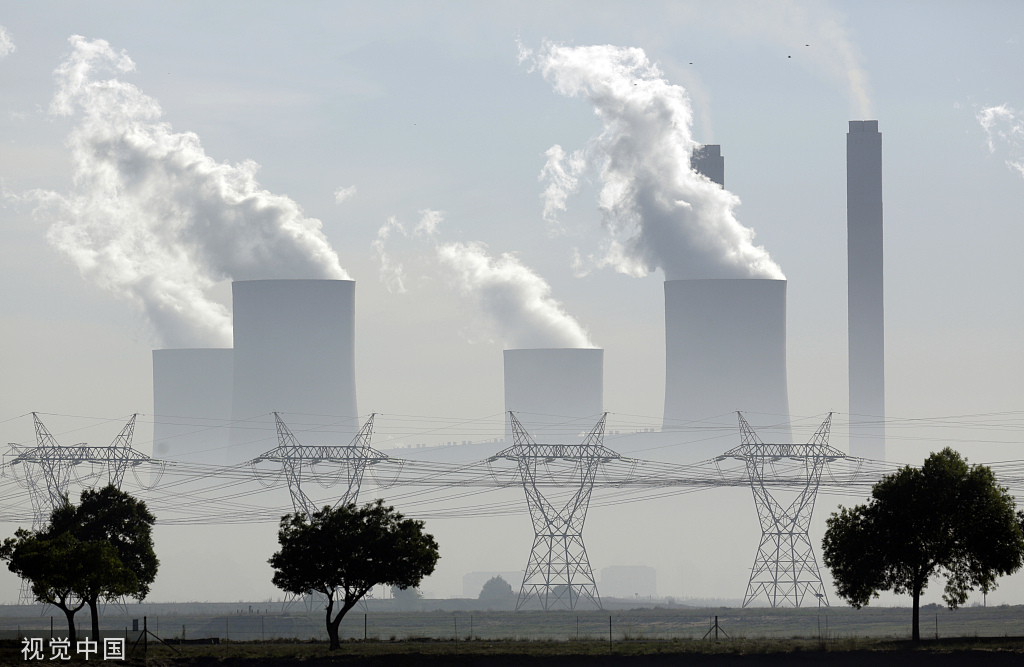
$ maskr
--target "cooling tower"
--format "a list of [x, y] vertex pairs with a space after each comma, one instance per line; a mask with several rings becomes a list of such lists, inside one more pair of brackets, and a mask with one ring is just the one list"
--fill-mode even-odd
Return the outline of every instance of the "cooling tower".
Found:
[[232, 403], [233, 349], [201, 348], [197, 349], [165, 349], [153, 351], [153, 389], [154, 411], [153, 457], [161, 459], [216, 465], [223, 465], [226, 459]]
[[512, 349], [504, 351], [504, 381], [505, 411], [515, 411], [521, 423], [538, 442], [575, 443], [579, 432], [589, 432], [603, 413], [603, 350], [576, 348], [543, 348], [539, 349]]
[[848, 275], [848, 306], [850, 455], [880, 460], [885, 460], [884, 335], [883, 263], [882, 159], [882, 140], [877, 121], [850, 121], [847, 139]]
[[234, 362], [232, 417], [236, 422], [232, 429], [231, 461], [245, 461], [277, 445], [272, 411], [284, 413], [289, 427], [303, 445], [346, 445], [358, 430], [354, 362], [354, 302], [355, 282], [348, 280], [255, 280], [233, 282]]
[[736, 439], [707, 439], [698, 432], [707, 428], [707, 436], [716, 436], [715, 431], [736, 427], [735, 410], [743, 411], [748, 421], [761, 427], [766, 441], [790, 442], [786, 355], [786, 281], [765, 279], [695, 279], [665, 281], [666, 381], [663, 432], [678, 431], [680, 441], [693, 441], [691, 461], [722, 454]]

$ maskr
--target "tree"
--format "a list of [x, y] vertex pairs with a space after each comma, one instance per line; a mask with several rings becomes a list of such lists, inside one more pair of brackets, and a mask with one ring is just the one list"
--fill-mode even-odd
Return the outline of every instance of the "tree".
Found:
[[34, 597], [41, 602], [54, 605], [65, 613], [69, 630], [69, 639], [73, 642], [78, 640], [73, 616], [86, 604], [77, 594], [77, 585], [85, 574], [83, 547], [79, 541], [68, 534], [64, 534], [55, 539], [42, 538], [35, 532], [19, 528], [13, 538], [7, 538], [0, 549], [0, 558], [8, 563], [8, 570], [30, 582]]
[[74, 614], [85, 605], [89, 606], [92, 618], [92, 637], [99, 637], [98, 601], [126, 596], [144, 599], [155, 577], [159, 563], [154, 552], [151, 531], [155, 519], [142, 502], [112, 486], [98, 490], [83, 490], [79, 507], [67, 501], [53, 510], [48, 525], [39, 531], [19, 530], [0, 547], [0, 559], [7, 561], [9, 569], [30, 582], [37, 600], [55, 605], [67, 615], [71, 636], [75, 637]]
[[423, 596], [421, 591], [417, 588], [413, 587], [403, 588], [393, 584], [390, 588], [392, 597], [394, 600], [406, 602], [413, 602], [421, 600]]
[[478, 597], [481, 600], [505, 600], [510, 599], [513, 595], [512, 586], [499, 575], [491, 578], [484, 584]]
[[[379, 500], [361, 507], [351, 504], [332, 508], [328, 506], [308, 517], [305, 513], [288, 514], [281, 518], [278, 536], [281, 549], [268, 560], [274, 569], [273, 584], [285, 591], [299, 596], [317, 591], [326, 597], [326, 623], [331, 650], [339, 648], [338, 627], [343, 617], [373, 586], [383, 584], [405, 589], [416, 586], [433, 571], [439, 557], [438, 546], [433, 537], [423, 531], [424, 522], [405, 518], [401, 514]], [[340, 603], [339, 612], [333, 614], [336, 597]]]
[[144, 503], [111, 484], [99, 490], [82, 490], [78, 507], [68, 503], [54, 510], [47, 531], [51, 535], [69, 533], [82, 542], [110, 545], [114, 553], [93, 553], [91, 576], [83, 580], [80, 592], [91, 613], [93, 638], [99, 637], [98, 602], [102, 599], [110, 600], [130, 596], [141, 601], [147, 596], [155, 579], [159, 564], [153, 545], [152, 530], [155, 518]]
[[966, 602], [968, 593], [977, 588], [987, 593], [996, 587], [995, 578], [1012, 573], [1024, 565], [1024, 512], [1016, 511], [1015, 503], [1005, 487], [999, 486], [990, 468], [979, 465], [970, 466], [958, 453], [949, 448], [930, 455], [920, 469], [907, 466], [875, 484], [868, 504], [843, 509], [829, 517], [823, 543], [823, 561], [832, 573], [839, 595], [856, 608], [866, 605], [882, 591], [888, 590], [913, 596], [912, 640], [920, 641], [919, 620], [920, 595], [935, 574], [947, 577], [943, 598], [951, 610]]

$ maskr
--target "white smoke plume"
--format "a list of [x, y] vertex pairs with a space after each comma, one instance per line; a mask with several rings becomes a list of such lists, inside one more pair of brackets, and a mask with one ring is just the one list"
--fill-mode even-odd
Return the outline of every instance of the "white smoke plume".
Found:
[[750, 0], [744, 3], [714, 3], [709, 6], [722, 26], [742, 38], [763, 41], [773, 41], [785, 48], [792, 61], [811, 70], [816, 70], [845, 88], [849, 97], [854, 118], [869, 119], [873, 118], [869, 90], [868, 76], [861, 63], [862, 58], [845, 25], [845, 17], [825, 3], [796, 0]]
[[494, 258], [488, 255], [486, 246], [480, 243], [456, 243], [438, 245], [437, 254], [441, 264], [451, 270], [458, 290], [473, 301], [490, 322], [494, 331], [507, 348], [594, 348], [589, 335], [576, 319], [566, 313], [561, 304], [551, 296], [551, 286], [542, 278], [525, 266], [513, 255], [506, 253]]
[[305, 216], [297, 202], [261, 188], [255, 178], [258, 165], [250, 160], [238, 164], [220, 163], [206, 155], [197, 134], [176, 132], [163, 120], [159, 102], [117, 77], [136, 68], [127, 54], [115, 52], [106, 41], [72, 36], [70, 54], [56, 71], [57, 91], [51, 103], [51, 113], [75, 118], [68, 141], [73, 165], [73, 189], [67, 194], [37, 190], [27, 194], [38, 202], [35, 215], [49, 223], [48, 240], [75, 263], [84, 275], [110, 291], [138, 302], [165, 346], [231, 345], [231, 317], [225, 308], [204, 296], [204, 290], [225, 279], [317, 278], [348, 279], [337, 255], [321, 231], [321, 221]]
[[334, 192], [336, 204], [341, 204], [355, 196], [357, 190], [355, 186], [351, 186], [349, 187], [342, 187]]
[[16, 48], [9, 34], [4, 27], [5, 26], [0, 25], [0, 60], [16, 50]]
[[569, 195], [578, 188], [580, 176], [586, 168], [586, 162], [582, 151], [575, 151], [568, 159], [565, 152], [560, 145], [555, 145], [546, 152], [547, 161], [540, 174], [539, 179], [548, 181], [547, 187], [542, 195], [544, 202], [543, 217], [554, 234], [562, 231], [557, 217], [559, 212], [564, 212], [567, 208], [566, 203]]
[[603, 131], [589, 141], [581, 153], [574, 153], [564, 168], [565, 152], [558, 146], [549, 151], [544, 173], [548, 180], [545, 201], [545, 214], [564, 208], [566, 199], [578, 186], [580, 173], [588, 169], [598, 170], [601, 186], [598, 202], [604, 225], [611, 237], [603, 256], [595, 260], [598, 266], [610, 265], [620, 272], [640, 277], [660, 267], [668, 279], [699, 278], [785, 278], [781, 270], [762, 246], [753, 245], [754, 231], [740, 224], [733, 212], [740, 199], [690, 169], [690, 155], [698, 143], [692, 138], [692, 111], [685, 89], [667, 82], [656, 65], [650, 62], [642, 49], [611, 46], [568, 47], [548, 44], [536, 55], [521, 49], [521, 59], [530, 60], [561, 95], [586, 97], [603, 125]]
[[371, 247], [377, 256], [380, 266], [380, 278], [390, 293], [405, 293], [407, 290], [404, 283], [405, 279], [404, 267], [401, 263], [395, 262], [386, 249], [386, 243], [392, 231], [396, 231], [403, 235], [407, 236], [404, 228], [395, 217], [391, 215], [378, 230], [377, 236], [371, 243]]
[[428, 209], [420, 210], [420, 219], [414, 230], [414, 235], [418, 237], [432, 237], [437, 234], [439, 225], [443, 220], [443, 213], [439, 211]]
[[990, 153], [995, 153], [998, 148], [1006, 147], [1008, 154], [1004, 162], [1024, 178], [1024, 118], [1021, 118], [1018, 112], [1004, 104], [1003, 105], [984, 108], [977, 112], [977, 119], [986, 133], [987, 143]]

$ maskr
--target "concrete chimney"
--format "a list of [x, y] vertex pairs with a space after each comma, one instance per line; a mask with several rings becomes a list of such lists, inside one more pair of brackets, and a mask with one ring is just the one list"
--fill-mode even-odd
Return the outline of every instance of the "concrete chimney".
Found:
[[864, 121], [850, 121], [847, 142], [848, 277], [849, 387], [850, 455], [880, 460], [885, 460], [885, 432], [883, 254], [882, 160], [882, 139], [876, 120]]
[[504, 382], [505, 410], [517, 412], [517, 417], [530, 434], [539, 442], [574, 443], [579, 432], [589, 432], [603, 413], [603, 350], [578, 348], [542, 348], [538, 349], [510, 349], [504, 351]]
[[153, 379], [154, 421], [153, 456], [159, 459], [214, 465], [224, 465], [227, 455], [232, 402], [233, 350], [229, 348], [198, 348], [194, 349], [162, 349], [153, 351]]
[[290, 428], [304, 445], [346, 445], [359, 429], [354, 366], [354, 306], [355, 282], [348, 280], [255, 280], [233, 282], [234, 351], [232, 447], [229, 460], [235, 462], [247, 460], [277, 445], [272, 411], [287, 413], [286, 419]]
[[724, 156], [721, 155], [721, 145], [702, 145], [694, 149], [691, 158], [691, 168], [724, 188]]

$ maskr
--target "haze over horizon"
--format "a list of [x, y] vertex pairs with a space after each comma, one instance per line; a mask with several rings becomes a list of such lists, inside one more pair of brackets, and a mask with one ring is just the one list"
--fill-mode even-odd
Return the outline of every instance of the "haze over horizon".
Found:
[[[39, 411], [61, 443], [108, 444], [129, 414], [140, 412], [136, 448], [152, 450], [152, 349], [161, 347], [230, 346], [231, 278], [350, 278], [356, 280], [356, 383], [361, 413], [379, 412], [374, 446], [382, 449], [503, 438], [502, 349], [513, 347], [596, 347], [604, 349], [604, 402], [612, 432], [660, 427], [665, 386], [663, 280], [682, 277], [767, 277], [788, 279], [788, 374], [794, 440], [805, 440], [829, 411], [838, 411], [832, 444], [844, 449], [847, 398], [845, 136], [849, 119], [878, 119], [883, 138], [885, 228], [886, 398], [889, 460], [917, 464], [931, 451], [951, 445], [973, 462], [1022, 460], [1024, 269], [1016, 256], [1024, 240], [1024, 99], [1017, 72], [1024, 47], [1024, 9], [1013, 4], [919, 6], [795, 1], [777, 3], [737, 2], [502, 4], [349, 3], [259, 7], [234, 2], [162, 5], [58, 3], [60, 11], [0, 1], [0, 86], [6, 92], [0, 156], [0, 301], [1, 433], [7, 442], [32, 443], [31, 411]], [[758, 537], [749, 491], [706, 491], [723, 512], [703, 518], [701, 494], [592, 510], [586, 533], [595, 571], [612, 564], [656, 567], [659, 595], [740, 598]], [[265, 563], [275, 543], [272, 523], [245, 527], [165, 526], [156, 545], [164, 563], [151, 599], [262, 599], [275, 595]], [[527, 559], [530, 528], [524, 516], [433, 520], [443, 559], [423, 588], [443, 598], [460, 592], [466, 571], [518, 571]], [[680, 164], [695, 145], [721, 144], [728, 187], [719, 189]], [[1024, 574], [1005, 579], [988, 601], [1024, 603]], [[820, 497], [812, 534], [819, 544], [826, 514], [858, 497]], [[730, 415], [710, 415], [731, 425], [713, 435], [722, 452], [738, 443]], [[0, 600], [17, 598], [18, 580], [0, 571]], [[663, 512], [679, 517], [670, 531], [650, 536]], [[676, 452], [651, 449], [634, 455], [669, 460]], [[244, 540], [247, 549], [225, 555], [230, 540]], [[924, 602], [938, 601], [941, 585], [933, 583]]]

